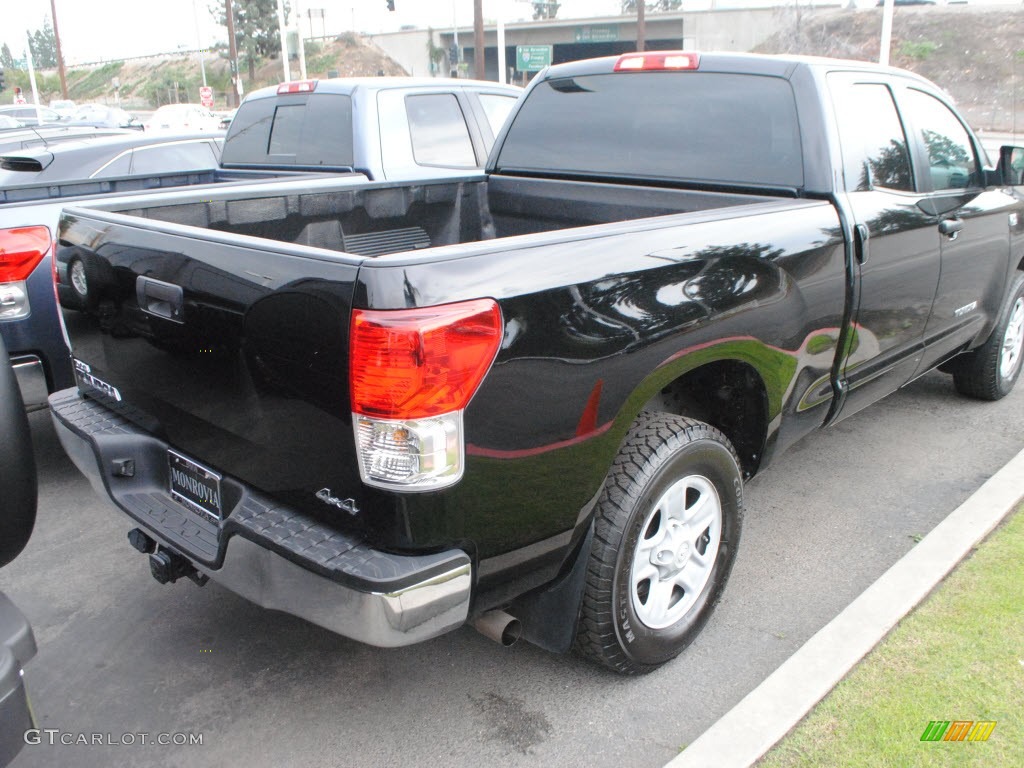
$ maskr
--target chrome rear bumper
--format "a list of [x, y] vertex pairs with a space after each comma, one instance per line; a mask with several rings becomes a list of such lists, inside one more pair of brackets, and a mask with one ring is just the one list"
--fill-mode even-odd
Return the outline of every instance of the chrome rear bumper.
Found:
[[[169, 495], [166, 458], [167, 445], [111, 410], [69, 388], [50, 396], [50, 406], [57, 434], [68, 455], [101, 495], [108, 496], [161, 546], [186, 559], [209, 578], [261, 606], [295, 615], [342, 635], [378, 647], [397, 647], [421, 642], [461, 626], [468, 618], [473, 572], [469, 556], [460, 549], [425, 555], [403, 555], [380, 551], [289, 508], [283, 507], [254, 489], [227, 477], [222, 482], [235, 484], [241, 498], [219, 523], [196, 515]], [[109, 469], [133, 460], [133, 475], [128, 478]]]

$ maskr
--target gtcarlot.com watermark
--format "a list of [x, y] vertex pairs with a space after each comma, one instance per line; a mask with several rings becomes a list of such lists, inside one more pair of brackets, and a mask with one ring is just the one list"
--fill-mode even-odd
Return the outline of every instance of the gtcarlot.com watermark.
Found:
[[124, 746], [147, 745], [171, 746], [202, 745], [204, 735], [200, 733], [156, 733], [142, 732], [115, 734], [111, 733], [79, 733], [62, 731], [58, 729], [30, 729], [24, 732], [24, 742], [29, 745], [37, 745], [44, 744], [54, 746], [59, 745]]

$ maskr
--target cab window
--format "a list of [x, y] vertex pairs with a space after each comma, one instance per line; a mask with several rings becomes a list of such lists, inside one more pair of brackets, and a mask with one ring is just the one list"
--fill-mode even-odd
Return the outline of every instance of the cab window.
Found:
[[414, 157], [417, 165], [476, 168], [477, 161], [465, 118], [456, 96], [452, 94], [425, 94], [406, 97], [406, 106]]

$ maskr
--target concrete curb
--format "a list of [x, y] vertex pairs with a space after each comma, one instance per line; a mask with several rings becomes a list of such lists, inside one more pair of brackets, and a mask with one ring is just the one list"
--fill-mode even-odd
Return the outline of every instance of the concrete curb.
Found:
[[1017, 506], [1024, 495], [1024, 451], [1020, 452], [835, 618], [820, 630], [766, 679], [664, 768], [741, 768], [752, 765], [790, 731], [904, 616], [920, 603], [949, 572]]

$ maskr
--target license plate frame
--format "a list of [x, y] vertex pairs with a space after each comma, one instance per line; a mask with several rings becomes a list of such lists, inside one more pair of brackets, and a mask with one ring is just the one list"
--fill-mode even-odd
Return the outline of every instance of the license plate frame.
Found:
[[220, 482], [223, 476], [203, 465], [171, 449], [168, 449], [168, 485], [170, 494], [173, 498], [191, 511], [203, 517], [219, 522], [223, 517]]

